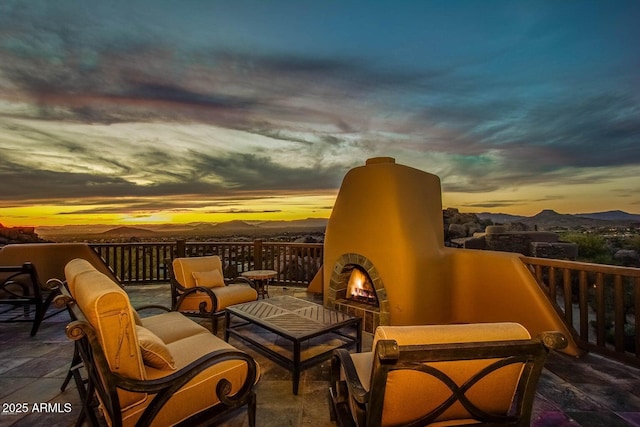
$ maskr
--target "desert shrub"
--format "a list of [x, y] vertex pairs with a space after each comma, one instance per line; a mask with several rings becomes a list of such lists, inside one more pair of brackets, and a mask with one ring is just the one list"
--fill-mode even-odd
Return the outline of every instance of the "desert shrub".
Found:
[[578, 245], [578, 260], [588, 262], [604, 264], [614, 264], [614, 260], [610, 251], [609, 246], [605, 238], [599, 235], [573, 232], [575, 233], [568, 233], [562, 236], [562, 240], [575, 243]]
[[636, 235], [628, 239], [627, 244], [628, 249], [636, 250], [636, 251], [640, 252], [640, 235]]

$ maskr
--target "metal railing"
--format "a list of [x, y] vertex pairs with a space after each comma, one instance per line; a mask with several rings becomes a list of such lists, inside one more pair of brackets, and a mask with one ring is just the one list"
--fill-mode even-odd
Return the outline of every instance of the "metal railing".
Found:
[[169, 281], [168, 270], [165, 263], [175, 257], [217, 255], [222, 258], [225, 276], [232, 278], [245, 271], [257, 269], [271, 269], [277, 272], [275, 282], [295, 286], [307, 286], [322, 265], [323, 244], [313, 243], [264, 242], [260, 240], [249, 242], [191, 242], [180, 240], [174, 242], [124, 243], [90, 243], [91, 247], [100, 255], [124, 284], [145, 283], [165, 283]]
[[523, 257], [523, 261], [530, 269], [538, 282], [574, 334], [574, 338], [580, 346], [588, 350], [605, 355], [624, 362], [640, 366], [640, 330], [637, 323], [637, 315], [640, 311], [640, 269], [562, 260], [527, 257]]

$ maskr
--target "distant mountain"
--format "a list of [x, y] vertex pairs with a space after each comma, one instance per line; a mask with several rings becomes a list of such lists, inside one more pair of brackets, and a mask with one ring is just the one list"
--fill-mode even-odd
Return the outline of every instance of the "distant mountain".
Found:
[[484, 220], [489, 219], [495, 224], [502, 224], [506, 223], [517, 222], [527, 218], [526, 216], [522, 216], [514, 215], [503, 213], [494, 213], [484, 212], [475, 214], [479, 219]]
[[613, 225], [625, 225], [640, 221], [640, 215], [631, 214], [621, 211], [612, 211], [587, 214], [562, 214], [550, 209], [546, 209], [531, 217], [513, 215], [501, 213], [496, 214], [492, 213], [481, 213], [475, 215], [480, 219], [489, 219], [495, 224], [506, 224], [514, 222], [519, 222], [527, 225], [532, 228], [536, 227], [541, 230], [546, 230], [557, 227], [571, 228], [582, 227], [603, 227]]
[[329, 220], [325, 218], [305, 218], [307, 219], [284, 221], [286, 220], [274, 221], [268, 221], [260, 223], [259, 226], [261, 228], [288, 228], [286, 227], [295, 228], [325, 228]]
[[243, 231], [254, 231], [257, 227], [256, 225], [250, 224], [244, 221], [240, 220], [234, 220], [226, 222], [222, 223], [219, 223], [213, 227], [215, 230], [236, 231], [238, 232]]
[[611, 221], [640, 221], [640, 215], [636, 214], [632, 214], [619, 210], [612, 210], [612, 211], [589, 213], [583, 213], [575, 214], [576, 216], [585, 218], [596, 219]]
[[99, 233], [102, 236], [147, 236], [156, 234], [154, 231], [146, 229], [138, 228], [134, 227], [122, 226]]
[[553, 210], [546, 209], [531, 217], [519, 221], [532, 227], [538, 226], [536, 227], [543, 229], [547, 229], [555, 227], [564, 227], [568, 228], [581, 227], [588, 227], [603, 226], [607, 224], [603, 222], [601, 224], [601, 220], [577, 217], [576, 215], [568, 214], [561, 214]]

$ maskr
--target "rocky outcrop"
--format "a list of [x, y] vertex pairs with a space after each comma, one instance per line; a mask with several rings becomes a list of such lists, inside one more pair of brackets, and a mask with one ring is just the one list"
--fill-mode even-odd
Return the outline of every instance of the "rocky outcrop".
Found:
[[460, 213], [457, 208], [448, 208], [443, 211], [444, 232], [445, 234], [445, 241], [449, 241], [457, 239], [461, 239], [472, 236], [476, 233], [482, 231], [487, 225], [491, 224], [491, 220], [480, 220], [475, 214], [469, 213]]
[[[474, 229], [468, 224], [458, 224], [465, 217], [454, 209], [449, 209], [448, 217], [454, 220], [446, 228], [449, 245], [471, 249], [486, 250], [521, 253], [526, 256], [531, 256], [545, 258], [576, 260], [578, 253], [578, 249], [576, 243], [563, 242], [559, 241], [559, 237], [557, 233], [542, 231], [531, 231], [528, 225], [518, 222], [501, 225], [488, 225], [482, 230], [473, 232], [469, 237], [468, 231]], [[479, 220], [477, 225], [481, 225]]]
[[464, 243], [464, 247], [470, 249], [483, 249], [495, 251], [511, 252], [520, 253], [526, 256], [531, 256], [543, 258], [549, 258], [575, 260], [578, 254], [578, 248], [576, 243], [564, 242], [559, 241], [559, 237], [556, 233], [541, 231], [535, 231], [519, 230], [517, 227], [513, 230], [505, 226], [490, 226], [486, 228], [484, 233], [476, 233], [473, 238], [467, 239]]
[[0, 247], [8, 244], [23, 243], [31, 243], [46, 242], [42, 239], [36, 234], [34, 227], [6, 227], [0, 223]]

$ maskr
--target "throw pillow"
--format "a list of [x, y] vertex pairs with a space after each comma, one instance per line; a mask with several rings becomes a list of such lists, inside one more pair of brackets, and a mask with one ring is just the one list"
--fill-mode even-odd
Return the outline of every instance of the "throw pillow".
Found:
[[174, 359], [166, 345], [161, 339], [148, 329], [138, 325], [136, 325], [136, 330], [144, 364], [157, 369], [168, 370], [176, 370]]
[[196, 272], [192, 272], [193, 277], [196, 283], [196, 286], [199, 286], [211, 288], [216, 287], [220, 287], [225, 285], [223, 275], [217, 270], [210, 270], [212, 271]]

